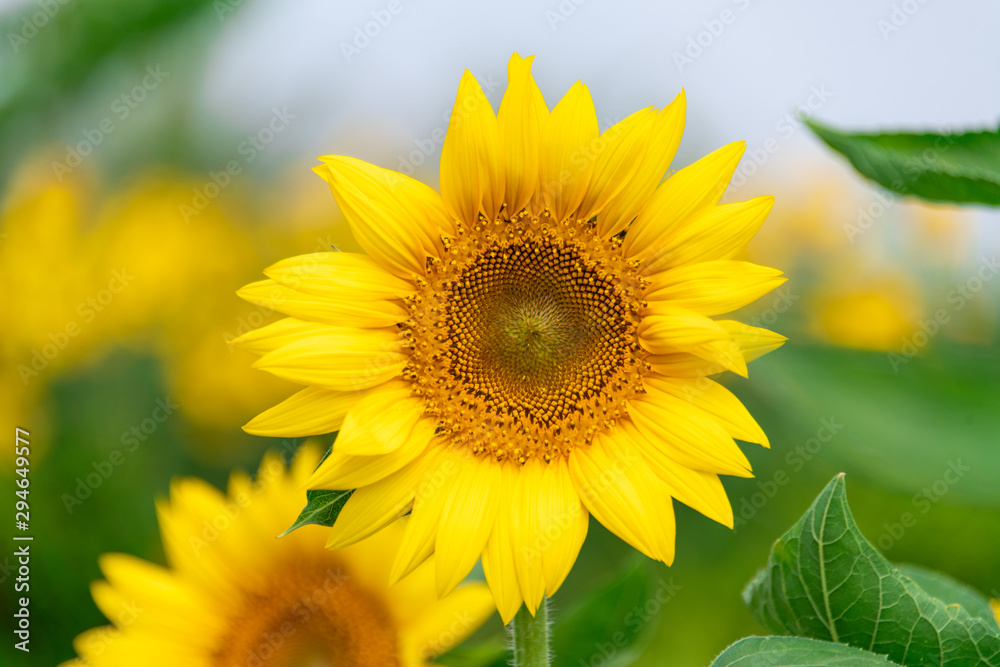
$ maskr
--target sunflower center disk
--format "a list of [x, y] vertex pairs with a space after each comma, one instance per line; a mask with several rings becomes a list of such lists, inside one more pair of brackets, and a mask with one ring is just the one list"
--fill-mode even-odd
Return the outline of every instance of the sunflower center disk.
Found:
[[400, 664], [397, 636], [391, 614], [381, 602], [356, 585], [343, 569], [305, 565], [297, 562], [287, 564], [262, 592], [245, 596], [239, 613], [233, 616], [229, 632], [220, 643], [211, 663], [215, 667], [283, 667], [291, 665], [308, 665], [312, 667], [336, 667], [342, 665], [381, 667]]
[[416, 384], [416, 393], [425, 397], [427, 412], [439, 418], [439, 431], [477, 454], [522, 463], [537, 455], [547, 462], [592, 439], [599, 429], [611, 427], [624, 413], [624, 400], [640, 390], [645, 364], [637, 340], [640, 281], [634, 267], [622, 260], [618, 241], [601, 241], [586, 222], [553, 223], [544, 214], [541, 219], [522, 216], [459, 230], [458, 237], [445, 239], [445, 257], [429, 265], [429, 280], [420, 293], [407, 301], [411, 316], [402, 334], [413, 351], [405, 376]]

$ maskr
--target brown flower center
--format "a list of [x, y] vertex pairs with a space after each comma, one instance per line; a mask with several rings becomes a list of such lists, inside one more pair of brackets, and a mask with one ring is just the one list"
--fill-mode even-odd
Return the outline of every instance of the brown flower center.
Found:
[[215, 667], [379, 667], [400, 665], [396, 627], [383, 603], [358, 585], [343, 568], [327, 559], [324, 565], [292, 563], [274, 572], [275, 578], [261, 591], [246, 594], [239, 604], [240, 611], [230, 618], [230, 631], [220, 640], [211, 664]]
[[459, 228], [458, 237], [445, 239], [445, 257], [430, 263], [427, 283], [407, 303], [411, 316], [402, 334], [414, 352], [404, 375], [416, 384], [416, 393], [425, 397], [428, 413], [438, 417], [440, 430], [475, 453], [523, 463], [535, 455], [547, 461], [591, 440], [598, 429], [611, 426], [625, 411], [625, 399], [639, 391], [646, 366], [636, 336], [641, 304], [636, 296], [642, 287], [635, 266], [623, 260], [619, 241], [597, 239], [591, 224], [579, 220], [556, 224], [545, 214], [539, 218], [524, 215], [491, 223], [484, 220], [474, 229]]

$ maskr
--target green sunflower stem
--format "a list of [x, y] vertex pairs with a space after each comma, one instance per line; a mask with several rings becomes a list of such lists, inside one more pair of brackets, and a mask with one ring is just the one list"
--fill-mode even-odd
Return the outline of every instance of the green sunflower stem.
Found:
[[514, 659], [512, 663], [514, 667], [547, 667], [551, 665], [549, 645], [550, 639], [548, 613], [548, 600], [544, 598], [533, 617], [525, 605], [521, 607], [512, 621], [510, 626]]

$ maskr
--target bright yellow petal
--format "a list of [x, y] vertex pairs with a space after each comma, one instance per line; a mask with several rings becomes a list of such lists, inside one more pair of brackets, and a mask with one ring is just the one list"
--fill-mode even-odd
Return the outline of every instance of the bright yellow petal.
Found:
[[415, 275], [425, 275], [426, 257], [441, 255], [440, 233], [454, 234], [455, 229], [438, 194], [426, 185], [406, 176], [346, 156], [325, 156], [318, 159], [325, 163], [313, 169], [327, 181], [359, 244], [370, 255], [382, 266], [401, 278], [410, 279]]
[[441, 196], [447, 211], [455, 219], [466, 225], [474, 225], [481, 211], [489, 220], [496, 220], [504, 200], [505, 179], [501, 155], [499, 131], [493, 109], [472, 74], [467, 69], [460, 82], [447, 133], [442, 149], [440, 165], [440, 182]]
[[585, 540], [588, 528], [588, 514], [581, 501], [571, 478], [566, 460], [561, 457], [545, 466], [538, 501], [540, 524], [540, 539], [546, 595], [551, 598], [557, 591], [569, 573]]
[[717, 474], [688, 468], [665, 454], [663, 448], [655, 445], [638, 433], [634, 424], [629, 420], [622, 420], [620, 436], [616, 431], [615, 438], [625, 437], [647, 461], [652, 472], [665, 483], [671, 496], [715, 521], [732, 528], [734, 519], [732, 510], [723, 486]]
[[408, 315], [401, 301], [384, 299], [354, 300], [322, 296], [293, 289], [273, 280], [264, 280], [246, 285], [237, 292], [240, 297], [253, 304], [303, 320], [313, 321], [335, 326], [346, 326], [364, 328], [375, 328], [392, 326], [407, 319]]
[[654, 193], [627, 232], [623, 248], [629, 257], [643, 257], [651, 251], [659, 251], [655, 244], [665, 234], [675, 229], [688, 217], [697, 212], [715, 205], [725, 190], [745, 149], [745, 142], [735, 142], [717, 150], [669, 177]]
[[727, 260], [718, 260], [678, 267], [648, 276], [650, 286], [644, 298], [650, 301], [664, 301], [704, 315], [716, 315], [736, 310], [754, 301], [785, 282], [781, 271], [747, 262]]
[[657, 113], [649, 135], [647, 149], [638, 162], [636, 170], [624, 188], [607, 206], [598, 220], [599, 235], [603, 238], [609, 238], [621, 232], [636, 218], [656, 189], [668, 168], [675, 154], [683, 133], [686, 108], [686, 99], [683, 89], [673, 102]]
[[736, 396], [720, 384], [707, 378], [699, 378], [695, 380], [664, 377], [657, 374], [651, 374], [644, 378], [644, 383], [668, 394], [714, 416], [732, 437], [748, 442], [757, 443], [769, 448], [769, 443], [763, 431]]
[[514, 557], [514, 543], [511, 529], [512, 513], [519, 470], [512, 464], [501, 465], [500, 508], [492, 532], [481, 557], [486, 578], [504, 624], [510, 623], [523, 602]]
[[394, 380], [372, 388], [349, 411], [335, 443], [334, 450], [342, 454], [355, 455], [382, 455], [396, 450], [405, 443], [418, 420], [423, 415], [425, 407], [423, 399], [411, 398], [412, 385], [409, 381]]
[[279, 283], [293, 289], [333, 300], [367, 300], [398, 299], [415, 293], [415, 286], [410, 282], [397, 277], [384, 269], [370, 257], [358, 253], [336, 252], [319, 252], [284, 259], [264, 270], [265, 275]]
[[745, 362], [739, 347], [723, 327], [707, 317], [682, 308], [677, 308], [661, 302], [650, 302], [650, 306], [656, 308], [656, 314], [643, 317], [638, 330], [640, 346], [655, 355], [665, 355], [679, 353], [688, 353], [722, 366], [745, 377], [747, 373]]
[[653, 387], [647, 387], [646, 393], [628, 403], [628, 411], [637, 433], [647, 440], [650, 446], [658, 448], [663, 454], [692, 469], [743, 477], [751, 477], [751, 466], [745, 455], [717, 421], [709, 416], [696, 411], [683, 402]]
[[763, 328], [755, 327], [733, 320], [719, 320], [718, 324], [729, 332], [734, 341], [739, 345], [746, 361], [750, 362], [780, 347], [788, 339], [781, 335]]
[[321, 387], [307, 387], [257, 416], [243, 427], [246, 432], [256, 435], [275, 437], [301, 437], [331, 433], [339, 430], [349, 409], [354, 405], [363, 394], [351, 391], [347, 392], [328, 389]]
[[530, 613], [534, 615], [545, 594], [545, 584], [541, 548], [541, 519], [540, 492], [545, 464], [536, 458], [531, 458], [517, 472], [513, 506], [504, 509], [509, 513], [513, 555], [521, 594]]
[[641, 164], [642, 158], [649, 146], [651, 131], [656, 114], [650, 107], [634, 113], [607, 129], [595, 143], [596, 159], [594, 173], [588, 190], [583, 199], [578, 217], [587, 220], [601, 213], [612, 199], [623, 191], [635, 175]]
[[753, 238], [765, 220], [775, 200], [770, 196], [762, 196], [748, 201], [721, 205], [704, 209], [652, 243], [656, 252], [647, 256], [643, 271], [650, 274], [674, 267], [701, 262], [732, 258]]
[[406, 576], [428, 559], [434, 550], [438, 527], [442, 512], [463, 467], [459, 465], [459, 456], [445, 448], [428, 451], [429, 458], [426, 469], [425, 480], [418, 488], [416, 492], [412, 511], [406, 523], [405, 533], [397, 551], [390, 573], [390, 582], [394, 583]]
[[[425, 453], [398, 471], [375, 483], [356, 489], [342, 509], [330, 531], [326, 545], [327, 549], [339, 549], [357, 542], [379, 531], [411, 509], [417, 488], [425, 479], [429, 463], [435, 458]], [[388, 567], [382, 577], [388, 585]]]
[[300, 384], [319, 385], [342, 391], [357, 391], [380, 384], [399, 375], [407, 363], [408, 357], [400, 351], [396, 329], [359, 329], [339, 328], [331, 332], [298, 339], [280, 348], [267, 353], [255, 362], [254, 367], [266, 370], [277, 376]]
[[493, 529], [499, 505], [500, 466], [488, 458], [470, 458], [459, 464], [464, 470], [460, 471], [442, 512], [435, 544], [435, 565], [437, 590], [440, 597], [446, 595], [464, 579], [479, 558]]
[[236, 338], [232, 339], [231, 343], [254, 354], [262, 355], [307, 336], [319, 333], [329, 333], [333, 329], [330, 325], [307, 321], [289, 317], [252, 330]]
[[538, 185], [539, 151], [542, 132], [549, 115], [547, 106], [531, 74], [530, 68], [534, 57], [522, 58], [515, 52], [508, 63], [508, 85], [497, 116], [505, 179], [505, 198], [508, 205], [508, 215], [514, 215], [529, 205]]
[[595, 145], [598, 137], [598, 122], [590, 93], [586, 86], [578, 82], [566, 94], [553, 110], [543, 132], [540, 155], [539, 173], [541, 198], [555, 220], [562, 221], [576, 213], [589, 187], [596, 163]]
[[410, 435], [402, 446], [388, 454], [368, 456], [356, 456], [339, 453], [335, 445], [330, 455], [313, 474], [307, 483], [309, 489], [353, 489], [372, 484], [389, 476], [410, 463], [428, 447], [436, 429], [436, 423], [428, 418], [417, 422]]
[[632, 448], [619, 446], [610, 438], [600, 433], [589, 447], [573, 449], [569, 459], [569, 470], [579, 496], [589, 512], [609, 530], [649, 557], [669, 564], [673, 561], [675, 528], [671, 499], [663, 483], [650, 470], [645, 460]]

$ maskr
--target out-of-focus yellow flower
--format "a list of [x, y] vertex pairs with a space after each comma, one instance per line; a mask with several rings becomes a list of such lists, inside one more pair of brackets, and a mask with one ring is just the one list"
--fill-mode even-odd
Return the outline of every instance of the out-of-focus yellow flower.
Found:
[[922, 314], [920, 291], [898, 278], [868, 283], [862, 286], [845, 289], [833, 283], [828, 287], [829, 291], [822, 291], [814, 297], [815, 304], [814, 315], [811, 319], [812, 333], [822, 340], [839, 346], [880, 351], [898, 350], [904, 338], [912, 333]]
[[95, 582], [92, 591], [97, 605], [114, 626], [94, 628], [78, 636], [74, 645], [81, 658], [65, 664], [69, 667], [175, 667], [334, 665], [421, 667], [468, 636], [495, 611], [490, 593], [484, 584], [467, 584], [440, 600], [435, 592], [433, 564], [426, 563], [391, 589], [387, 585], [391, 563], [406, 529], [400, 523], [361, 543], [333, 552], [324, 550], [325, 530], [307, 525], [282, 538], [274, 538], [293, 522], [304, 501], [303, 486], [321, 457], [319, 448], [308, 444], [299, 451], [289, 473], [277, 455], [266, 455], [255, 480], [237, 472], [231, 476], [227, 496], [195, 477], [173, 483], [170, 502], [158, 503], [159, 520], [169, 569], [123, 554], [105, 554], [99, 564], [108, 581]]

